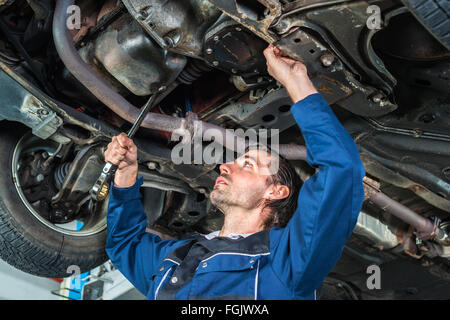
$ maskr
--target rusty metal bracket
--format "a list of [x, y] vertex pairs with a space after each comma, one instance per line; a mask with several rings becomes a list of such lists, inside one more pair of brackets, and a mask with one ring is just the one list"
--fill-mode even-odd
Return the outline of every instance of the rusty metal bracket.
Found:
[[248, 11], [246, 11], [242, 4], [250, 0], [241, 1], [235, 0], [231, 1], [227, 0], [211, 0], [209, 1], [231, 18], [244, 26], [269, 43], [277, 42], [277, 36], [273, 33], [269, 31], [270, 26], [281, 16], [282, 6], [278, 0], [259, 0], [257, 1], [267, 9], [264, 12], [264, 18], [258, 20], [258, 17], [250, 16]]
[[369, 199], [375, 194], [379, 192], [380, 192], [380, 183], [366, 176], [363, 178], [364, 186], [364, 198], [365, 200]]
[[0, 92], [2, 97], [2, 107], [0, 107], [0, 120], [4, 119], [12, 121], [18, 121], [32, 128], [33, 134], [43, 139], [46, 139], [53, 135], [63, 123], [63, 121], [51, 108], [47, 106], [39, 99], [24, 88], [7, 74], [6, 71], [0, 70], [0, 81], [2, 85]]

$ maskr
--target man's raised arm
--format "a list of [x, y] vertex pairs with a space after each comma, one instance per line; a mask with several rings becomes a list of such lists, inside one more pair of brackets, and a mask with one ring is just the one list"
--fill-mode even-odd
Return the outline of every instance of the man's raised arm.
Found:
[[297, 209], [286, 228], [273, 228], [270, 233], [272, 264], [273, 270], [290, 288], [296, 297], [310, 299], [315, 298], [315, 291], [340, 258], [345, 243], [352, 232], [364, 199], [363, 179], [365, 172], [356, 146], [352, 138], [342, 126], [323, 97], [318, 93], [308, 76], [306, 66], [282, 55], [278, 49], [270, 45], [265, 51], [269, 73], [285, 86], [295, 104], [291, 107], [291, 111], [303, 135], [307, 150], [307, 163], [318, 171], [304, 183], [300, 191]]

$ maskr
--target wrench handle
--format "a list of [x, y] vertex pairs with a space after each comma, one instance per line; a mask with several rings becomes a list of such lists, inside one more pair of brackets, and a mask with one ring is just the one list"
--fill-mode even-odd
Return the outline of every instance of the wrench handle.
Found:
[[[105, 199], [109, 193], [110, 185], [118, 166], [111, 163], [107, 162], [103, 168], [102, 172], [99, 177], [96, 181], [90, 192], [92, 198], [96, 201], [101, 201]], [[138, 116], [130, 129], [127, 134], [127, 137], [131, 139], [135, 134], [141, 125], [147, 114], [152, 108], [157, 98], [167, 87], [161, 86], [155, 94], [153, 94], [142, 108]]]

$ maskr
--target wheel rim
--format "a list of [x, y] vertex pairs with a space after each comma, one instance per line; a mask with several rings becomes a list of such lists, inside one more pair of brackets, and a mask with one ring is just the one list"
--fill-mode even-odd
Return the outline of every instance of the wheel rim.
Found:
[[[72, 236], [83, 237], [90, 236], [102, 232], [106, 227], [106, 222], [107, 198], [96, 211], [85, 219], [75, 219], [67, 223], [61, 224], [54, 223], [48, 220], [39, 213], [35, 206], [28, 199], [22, 187], [19, 171], [22, 169], [20, 162], [24, 156], [32, 152], [41, 151], [53, 155], [58, 148], [59, 144], [50, 140], [42, 140], [28, 132], [19, 140], [14, 150], [12, 160], [12, 176], [15, 187], [22, 202], [31, 214], [44, 225], [57, 232]], [[54, 168], [51, 174], [54, 175]]]

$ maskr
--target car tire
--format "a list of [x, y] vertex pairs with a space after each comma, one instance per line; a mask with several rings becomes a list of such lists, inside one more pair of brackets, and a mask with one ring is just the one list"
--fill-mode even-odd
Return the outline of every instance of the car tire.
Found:
[[450, 50], [450, 2], [447, 0], [401, 0], [405, 5], [416, 18], [428, 31], [448, 49]]
[[74, 270], [84, 273], [109, 260], [104, 249], [106, 238], [106, 228], [100, 232], [87, 236], [72, 236], [58, 232], [39, 221], [25, 205], [14, 184], [12, 166], [12, 157], [17, 144], [27, 131], [27, 128], [19, 129], [20, 125], [13, 123], [7, 123], [3, 121], [1, 125], [0, 136], [0, 167], [2, 171], [0, 175], [0, 257], [9, 264], [25, 272], [42, 277], [57, 278], [70, 276]]

